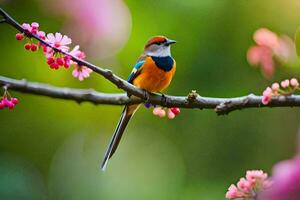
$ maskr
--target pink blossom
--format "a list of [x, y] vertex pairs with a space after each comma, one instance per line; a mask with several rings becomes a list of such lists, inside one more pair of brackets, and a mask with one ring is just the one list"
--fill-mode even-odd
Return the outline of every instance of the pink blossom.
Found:
[[272, 89], [269, 87], [268, 87], [264, 90], [263, 95], [263, 96], [267, 96], [272, 94]]
[[[299, 84], [298, 80], [296, 78], [292, 78], [291, 80], [286, 79], [286, 80], [281, 81], [280, 85], [276, 82], [272, 84], [272, 88], [268, 87], [264, 90], [262, 99], [262, 103], [265, 105], [268, 104], [273, 96], [286, 95], [290, 95], [294, 93], [298, 88]], [[281, 85], [281, 90], [280, 88]]]
[[159, 107], [157, 107], [153, 109], [153, 115], [154, 115], [158, 116], [161, 110], [161, 108]]
[[[14, 109], [15, 105], [19, 103], [19, 100], [16, 98], [8, 98], [7, 96], [3, 96], [0, 101], [0, 109], [6, 108], [5, 107], [10, 109]], [[7, 93], [6, 91], [5, 93]]]
[[69, 53], [74, 56], [80, 59], [85, 59], [86, 57], [85, 53], [83, 51], [79, 50], [80, 46], [78, 45], [76, 45]]
[[299, 85], [299, 83], [297, 79], [296, 78], [292, 78], [290, 81], [291, 86], [294, 87], [298, 87]]
[[31, 32], [32, 29], [30, 24], [26, 23], [23, 23], [22, 26], [22, 28], [29, 32]]
[[241, 178], [237, 184], [237, 187], [233, 184], [229, 187], [227, 192], [225, 196], [226, 196], [227, 199], [237, 199], [244, 200], [255, 199], [258, 194], [262, 191], [265, 191], [270, 186], [272, 182], [271, 182], [267, 179], [268, 177], [266, 173], [265, 173], [261, 170], [250, 170], [246, 172], [246, 178]]
[[247, 171], [246, 174], [246, 179], [252, 184], [259, 181], [259, 182], [263, 182], [267, 179], [268, 175], [261, 170], [249, 170], [251, 171]]
[[47, 34], [46, 41], [54, 47], [61, 50], [66, 52], [67, 50], [68, 52], [69, 48], [70, 47], [66, 46], [72, 43], [72, 40], [67, 36], [57, 32], [56, 34], [55, 32], [55, 35], [52, 33]]
[[39, 26], [39, 24], [35, 22], [34, 21], [31, 25], [31, 30], [32, 28], [31, 33], [33, 34], [37, 34]]
[[273, 182], [271, 187], [259, 196], [258, 200], [299, 200], [300, 198], [300, 167], [299, 169], [300, 163], [300, 156], [297, 156], [293, 158], [293, 159], [280, 162], [274, 166], [272, 172], [273, 172], [272, 181]]
[[31, 26], [33, 29], [38, 29], [39, 27], [39, 23], [35, 22], [33, 22], [32, 21]]
[[19, 40], [20, 40], [24, 39], [24, 35], [21, 33], [17, 33], [16, 35], [16, 39]]
[[24, 23], [22, 24], [22, 28], [29, 32], [33, 34], [37, 34], [39, 26], [40, 25], [36, 22], [33, 22], [31, 25], [27, 23]]
[[272, 51], [268, 48], [264, 46], [252, 46], [248, 51], [247, 56], [248, 62], [252, 65], [261, 65], [261, 70], [264, 77], [268, 79], [272, 77], [274, 73], [274, 66], [273, 55]]
[[46, 38], [46, 35], [44, 31], [38, 31], [37, 34], [37, 36], [43, 40], [47, 39]]
[[262, 98], [262, 102], [265, 106], [266, 105], [271, 101], [271, 96], [263, 96]]
[[297, 60], [296, 50], [294, 42], [289, 36], [284, 35], [278, 38], [279, 44], [277, 47], [273, 49], [274, 53], [274, 54], [278, 60], [284, 63], [291, 62], [296, 62]]
[[271, 101], [272, 93], [272, 89], [269, 87], [267, 87], [264, 91], [263, 93], [262, 102], [265, 106], [266, 105]]
[[30, 50], [31, 48], [31, 44], [30, 43], [26, 43], [24, 46], [24, 47], [26, 50]]
[[173, 113], [171, 109], [168, 109], [167, 115], [169, 119], [174, 119], [175, 118], [175, 114]]
[[[269, 87], [266, 88], [263, 93], [262, 99], [262, 103], [265, 105], [267, 105], [271, 100], [272, 96], [277, 95], [278, 95], [278, 92], [277, 87], [278, 87], [276, 83], [275, 82], [272, 86], [272, 89]], [[273, 89], [274, 86], [274, 91]]]
[[0, 109], [2, 109], [6, 106], [5, 105], [3, 101], [0, 101]]
[[253, 36], [254, 41], [255, 41], [258, 45], [265, 46], [271, 49], [277, 48], [277, 47], [279, 44], [278, 40], [278, 36], [273, 32], [266, 28], [261, 28], [257, 30], [256, 30]]
[[180, 108], [176, 107], [173, 107], [169, 109], [176, 115], [179, 115], [181, 111], [180, 112]]
[[265, 78], [270, 79], [273, 75], [275, 71], [275, 59], [280, 62], [284, 64], [288, 62], [295, 62], [296, 58], [295, 46], [292, 39], [287, 36], [279, 36], [273, 32], [266, 28], [261, 28], [254, 32], [253, 38], [256, 44], [256, 45], [250, 47], [247, 53], [247, 58], [248, 62], [252, 65], [260, 65], [262, 73]]
[[64, 66], [66, 69], [70, 67], [72, 61], [70, 56], [66, 55], [65, 54], [63, 58], [64, 62]]
[[290, 83], [291, 82], [287, 79], [283, 81], [281, 81], [281, 86], [282, 88], [286, 88], [289, 87]]
[[19, 103], [19, 100], [16, 98], [11, 98], [12, 103], [16, 105], [17, 104]]
[[252, 188], [251, 189], [252, 182], [249, 182], [251, 181], [244, 179], [246, 178], [241, 178], [239, 182], [237, 184], [238, 188], [242, 191], [246, 193], [249, 193], [250, 192]]
[[76, 78], [77, 78], [81, 81], [82, 81], [86, 78], [88, 78], [93, 71], [90, 69], [84, 66], [82, 66], [76, 65], [74, 71], [73, 69], [72, 75]]
[[176, 107], [169, 108], [165, 108], [158, 106], [153, 109], [153, 114], [162, 118], [163, 117], [167, 116], [169, 119], [173, 119], [177, 116], [175, 115], [179, 115], [180, 111], [180, 109]]
[[225, 197], [228, 199], [234, 199], [243, 197], [243, 193], [237, 190], [239, 189], [233, 184], [231, 184], [226, 193]]
[[153, 110], [153, 114], [162, 118], [163, 117], [165, 117], [166, 113], [164, 109], [161, 107], [155, 107]]
[[278, 92], [278, 91], [280, 87], [280, 85], [276, 82], [272, 84], [272, 88], [273, 92]]
[[38, 46], [36, 44], [32, 43], [30, 48], [32, 52], [35, 52], [38, 48]]

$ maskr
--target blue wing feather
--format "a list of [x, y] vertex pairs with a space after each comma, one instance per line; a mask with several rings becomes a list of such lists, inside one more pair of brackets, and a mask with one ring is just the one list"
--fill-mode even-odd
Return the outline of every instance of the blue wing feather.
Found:
[[132, 71], [127, 80], [129, 83], [133, 83], [132, 82], [134, 79], [139, 73], [142, 68], [142, 67], [145, 62], [144, 60], [137, 62], [134, 66]]

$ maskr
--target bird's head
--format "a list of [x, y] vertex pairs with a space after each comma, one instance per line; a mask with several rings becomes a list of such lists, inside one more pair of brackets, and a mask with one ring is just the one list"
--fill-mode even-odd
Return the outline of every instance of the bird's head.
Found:
[[150, 38], [148, 42], [146, 43], [144, 53], [149, 56], [165, 57], [171, 55], [170, 46], [171, 45], [177, 42], [174, 40], [168, 39], [167, 37], [163, 36], [155, 36], [151, 38]]

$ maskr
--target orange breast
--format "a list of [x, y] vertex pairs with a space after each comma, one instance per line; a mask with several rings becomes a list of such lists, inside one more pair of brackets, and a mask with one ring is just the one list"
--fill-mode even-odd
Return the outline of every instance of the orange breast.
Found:
[[150, 92], [160, 92], [167, 88], [169, 85], [176, 70], [176, 64], [174, 60], [174, 65], [172, 69], [170, 71], [166, 72], [156, 66], [155, 62], [153, 61], [151, 57], [147, 57], [143, 66], [141, 73], [134, 79], [133, 84], [138, 87], [146, 90]]

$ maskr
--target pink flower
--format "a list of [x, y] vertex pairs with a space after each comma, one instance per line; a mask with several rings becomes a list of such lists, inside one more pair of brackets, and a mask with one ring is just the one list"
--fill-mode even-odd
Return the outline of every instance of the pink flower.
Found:
[[31, 25], [27, 23], [23, 23], [22, 26], [22, 28], [29, 32], [33, 34], [37, 34], [39, 26], [40, 25], [36, 22], [32, 22], [34, 23], [31, 23]]
[[254, 41], [255, 41], [258, 45], [265, 46], [271, 49], [277, 48], [277, 47], [279, 44], [278, 40], [278, 36], [273, 32], [266, 28], [261, 28], [257, 30], [256, 30], [253, 36]]
[[261, 170], [250, 170], [252, 171], [247, 171], [246, 174], [246, 179], [252, 184], [258, 182], [263, 182], [267, 179], [268, 175]]
[[300, 198], [300, 167], [299, 169], [300, 163], [300, 156], [297, 156], [293, 158], [293, 159], [280, 162], [274, 166], [272, 171], [273, 171], [272, 181], [273, 183], [271, 187], [259, 196], [258, 200], [299, 200]]
[[294, 62], [296, 57], [295, 46], [291, 38], [287, 36], [283, 36], [279, 37], [273, 32], [266, 28], [261, 28], [254, 32], [253, 38], [256, 44], [256, 45], [250, 47], [247, 53], [247, 58], [248, 62], [252, 65], [260, 65], [262, 73], [265, 78], [270, 79], [273, 75], [275, 71], [275, 59], [281, 63]]
[[246, 178], [241, 178], [239, 182], [237, 184], [238, 188], [242, 191], [246, 193], [249, 193], [250, 192], [252, 188], [251, 189], [252, 182], [249, 182], [251, 181], [244, 179]]
[[243, 197], [243, 193], [237, 190], [239, 189], [233, 184], [231, 184], [226, 193], [225, 197], [228, 199], [234, 199]]
[[63, 51], [67, 52], [69, 49], [70, 48], [66, 45], [68, 45], [72, 43], [72, 40], [67, 36], [57, 32], [56, 34], [55, 32], [55, 35], [52, 33], [47, 34], [46, 41], [52, 45], [54, 47]]
[[30, 43], [26, 43], [24, 46], [24, 47], [26, 50], [30, 50], [31, 48], [31, 44]]
[[180, 108], [176, 107], [173, 107], [169, 109], [176, 115], [179, 115], [181, 111], [180, 112]]
[[273, 92], [278, 92], [278, 91], [280, 87], [280, 85], [276, 82], [272, 84], [272, 88]]
[[163, 117], [165, 117], [166, 113], [164, 109], [161, 107], [155, 107], [153, 110], [153, 114], [162, 118]]
[[266, 105], [271, 101], [272, 93], [272, 89], [269, 87], [267, 87], [264, 91], [263, 93], [262, 102], [265, 106]]
[[264, 46], [252, 46], [248, 51], [247, 56], [248, 62], [252, 65], [261, 65], [261, 70], [264, 77], [268, 79], [272, 77], [274, 73], [274, 66], [273, 55], [272, 51], [268, 48]]
[[289, 87], [290, 83], [291, 82], [287, 79], [283, 81], [281, 81], [281, 86], [282, 88], [286, 88]]
[[31, 26], [33, 29], [38, 29], [39, 28], [39, 24], [37, 22], [33, 22], [32, 21]]
[[271, 101], [271, 96], [263, 96], [262, 98], [262, 102], [265, 106], [266, 105]]
[[24, 39], [24, 35], [21, 33], [17, 33], [16, 35], [16, 39], [19, 40], [20, 40]]
[[292, 78], [290, 81], [291, 86], [294, 87], [298, 87], [299, 85], [299, 83], [297, 79], [296, 78]]
[[5, 107], [10, 109], [14, 109], [15, 105], [19, 103], [19, 100], [16, 98], [8, 98], [7, 96], [3, 96], [0, 101], [0, 109], [6, 108]]
[[76, 78], [77, 78], [81, 81], [82, 81], [86, 78], [88, 78], [93, 71], [90, 69], [84, 66], [82, 66], [76, 65], [74, 71], [73, 69], [72, 75]]
[[285, 35], [284, 35], [279, 38], [278, 39], [279, 45], [273, 49], [274, 53], [274, 54], [278, 60], [284, 63], [290, 62], [294, 63], [297, 62], [297, 58], [295, 45], [293, 40], [289, 37]]
[[32, 29], [30, 24], [26, 23], [23, 23], [22, 26], [22, 28], [29, 32], [31, 32]]
[[37, 37], [38, 35], [40, 39], [41, 38], [43, 40], [47, 39], [46, 38], [46, 35], [44, 31], [38, 31], [37, 33]]
[[175, 114], [173, 113], [171, 109], [168, 109], [167, 115], [169, 119], [174, 119], [175, 118]]
[[30, 48], [32, 52], [33, 52], [37, 51], [38, 47], [36, 44], [32, 43]]
[[259, 192], [263, 191], [272, 184], [271, 183], [267, 178], [268, 178], [267, 174], [265, 173], [261, 170], [250, 170], [246, 172], [246, 178], [241, 178], [237, 184], [237, 187], [233, 184], [229, 187], [227, 192], [225, 196], [226, 196], [227, 199], [236, 199], [243, 200], [256, 199], [256, 197], [259, 193]]

